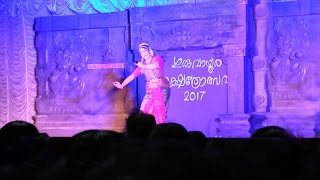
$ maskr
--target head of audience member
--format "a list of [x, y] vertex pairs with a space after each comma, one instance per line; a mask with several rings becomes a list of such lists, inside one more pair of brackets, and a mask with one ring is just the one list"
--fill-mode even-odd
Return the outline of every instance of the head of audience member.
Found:
[[253, 133], [251, 137], [254, 138], [283, 138], [287, 139], [291, 138], [295, 138], [294, 134], [293, 134], [287, 130], [281, 127], [277, 126], [268, 126], [266, 127], [265, 127], [258, 129]]
[[156, 139], [165, 140], [163, 139], [170, 140], [187, 140], [189, 136], [189, 134], [185, 127], [180, 124], [171, 122], [169, 123], [165, 123], [156, 125], [156, 126], [153, 130], [150, 135], [150, 139]]
[[204, 134], [200, 131], [189, 131], [189, 140], [191, 143], [191, 144], [199, 147], [204, 149], [206, 147], [208, 140]]
[[28, 122], [20, 120], [14, 120], [16, 121], [12, 121], [3, 126], [0, 130], [0, 137], [8, 138], [23, 137], [38, 137], [40, 134], [37, 128], [32, 124]]
[[126, 124], [127, 135], [129, 138], [133, 138], [146, 139], [150, 134], [153, 129], [156, 125], [156, 121], [154, 116], [153, 115], [144, 113], [140, 111], [132, 113], [127, 117]]
[[120, 141], [123, 139], [123, 135], [120, 133], [110, 130], [99, 130], [93, 129], [91, 130], [86, 130], [74, 135], [72, 138], [74, 142], [74, 144], [79, 146], [86, 145], [96, 145], [98, 146], [102, 144], [100, 143], [106, 143]]
[[320, 131], [316, 131], [314, 135], [315, 138], [320, 138]]
[[[81, 168], [90, 169], [96, 166], [100, 163], [108, 159], [113, 156], [112, 150], [118, 143], [122, 143], [123, 138], [123, 134], [119, 133], [109, 130], [86, 130], [77, 134], [72, 137], [72, 145], [70, 151], [71, 152], [70, 159], [78, 168], [83, 169]], [[73, 168], [76, 169], [76, 167]]]

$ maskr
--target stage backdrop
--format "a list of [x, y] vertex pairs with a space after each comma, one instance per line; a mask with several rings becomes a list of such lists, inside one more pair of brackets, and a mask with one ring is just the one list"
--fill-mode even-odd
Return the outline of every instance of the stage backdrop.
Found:
[[195, 3], [207, 1], [208, 0], [176, 0], [172, 1], [162, 0], [129, 0], [125, 1], [119, 0], [107, 0], [109, 1], [99, 0], [94, 1], [88, 0], [79, 1], [77, 0], [57, 0], [53, 1], [37, 0], [12, 1], [0, 0], [0, 89], [0, 128], [8, 122], [19, 119], [33, 123], [36, 112], [36, 107], [35, 105], [38, 87], [35, 75], [35, 70], [37, 63], [37, 51], [35, 48], [35, 42], [34, 19], [38, 17], [51, 17], [71, 15], [97, 14], [122, 11], [134, 7], [140, 7], [159, 6], [171, 4], [190, 3]]
[[[140, 59], [139, 54], [136, 49], [141, 42], [146, 42], [154, 49], [155, 53], [163, 56], [165, 60], [165, 72], [171, 86], [171, 96], [169, 101], [168, 118], [168, 122], [176, 122], [182, 124], [189, 130], [199, 130], [209, 136], [216, 136], [216, 130], [215, 121], [220, 115], [231, 114], [245, 114], [248, 109], [248, 98], [245, 93], [249, 81], [245, 81], [246, 70], [245, 65], [249, 59], [246, 55], [247, 41], [247, 26], [246, 19], [249, 5], [245, 2], [233, 1], [214, 2], [194, 4], [174, 5], [163, 7], [135, 8], [130, 9], [131, 43], [131, 47], [137, 61]], [[138, 102], [140, 103], [144, 94], [144, 85], [145, 81], [142, 77], [138, 82]], [[238, 134], [242, 130], [244, 134], [248, 133], [248, 126], [239, 124], [237, 130]]]
[[0, 0], [0, 88], [0, 127], [10, 121], [19, 119], [33, 123], [36, 112], [35, 100], [37, 95], [37, 83], [35, 75], [35, 70], [37, 63], [37, 52], [35, 48], [35, 42], [34, 19], [38, 17], [50, 17], [85, 14], [96, 14], [122, 11], [134, 7], [160, 6], [170, 4], [193, 3], [203, 2], [207, 0], [174, 0], [170, 1], [164, 0], [107, 0], [81, 0], [56, 0], [52, 1], [42, 0], [34, 0], [14, 1]]
[[[207, 0], [222, 8], [213, 11], [203, 10], [206, 12], [217, 13], [221, 15], [193, 18], [200, 10], [196, 10], [196, 14], [186, 8], [179, 16], [169, 9], [165, 14], [163, 24], [170, 23], [170, 15], [172, 21], [181, 26], [181, 31], [175, 30], [166, 33], [156, 29], [162, 29], [161, 19], [154, 20], [158, 13], [148, 13], [148, 17], [141, 16], [137, 13], [128, 24], [132, 24], [132, 30], [139, 34], [136, 38], [132, 38], [127, 48], [134, 52], [134, 60], [138, 60], [137, 53], [133, 51], [139, 42], [147, 40], [155, 36], [149, 42], [157, 42], [151, 45], [158, 48], [157, 53], [162, 54], [168, 62], [166, 66], [172, 66], [175, 57], [189, 58], [189, 55], [178, 54], [185, 49], [196, 52], [223, 49], [222, 61], [225, 65], [221, 66], [219, 70], [227, 69], [228, 82], [226, 86], [227, 90], [227, 117], [220, 116], [217, 120], [221, 125], [216, 132], [227, 132], [222, 136], [242, 136], [237, 133], [237, 128], [241, 127], [242, 132], [247, 131], [248, 117], [239, 110], [244, 103], [244, 112], [250, 113], [250, 132], [262, 126], [273, 125], [279, 125], [309, 137], [319, 130], [319, 88], [317, 67], [319, 63], [319, 37], [319, 24], [320, 5], [318, 0], [259, 0], [236, 0], [232, 1], [214, 0]], [[197, 4], [203, 0], [185, 1], [169, 1], [161, 0], [139, 1], [133, 0], [123, 1], [117, 0], [105, 1], [99, 0], [95, 1], [85, 0], [81, 1], [69, 0], [45, 1], [41, 0], [7, 1], [1, 0], [0, 5], [0, 121], [0, 127], [10, 121], [17, 119], [33, 122], [36, 111], [36, 96], [44, 85], [39, 84], [39, 90], [35, 74], [38, 61], [37, 52], [35, 45], [34, 19], [38, 17], [48, 17], [87, 14], [95, 14], [126, 10], [135, 7], [143, 7], [184, 3]], [[234, 46], [238, 46], [240, 41], [229, 41], [225, 44], [214, 43], [209, 48], [197, 46], [198, 42], [194, 35], [185, 29], [192, 29], [199, 28], [192, 23], [184, 27], [181, 22], [194, 21], [194, 19], [205, 21], [213, 18], [217, 19], [215, 26], [219, 27], [223, 26], [224, 13], [233, 12], [238, 12], [237, 6], [243, 7], [246, 3], [246, 11], [242, 13], [242, 19], [246, 25], [246, 32], [232, 34], [230, 40], [246, 37], [245, 51], [239, 50], [234, 50]], [[176, 85], [171, 91], [180, 92], [180, 96], [188, 91], [192, 99], [196, 99], [196, 92], [190, 93], [192, 89], [182, 89], [190, 86], [181, 86], [178, 90]], [[243, 85], [244, 99], [230, 98], [230, 94], [235, 94], [242, 91]], [[212, 42], [212, 37], [217, 38], [217, 33], [210, 34], [210, 36], [205, 36], [207, 42]], [[232, 70], [238, 70], [232, 66], [244, 67], [244, 75]], [[234, 84], [232, 78], [239, 79], [240, 88]], [[176, 37], [173, 41], [165, 42], [171, 39], [166, 34]], [[200, 57], [190, 56], [192, 58], [206, 58], [211, 56], [204, 55]], [[153, 28], [139, 28], [143, 24]], [[184, 74], [188, 74], [189, 68], [181, 68], [185, 70]], [[175, 76], [168, 72], [167, 73], [169, 79]], [[124, 70], [131, 73], [131, 66]], [[218, 33], [224, 33], [226, 29], [220, 29]], [[87, 70], [91, 72], [97, 72], [101, 70]], [[239, 17], [231, 15], [238, 21]], [[210, 28], [201, 28], [205, 30], [213, 30]], [[134, 30], [135, 26], [142, 31]], [[244, 78], [244, 86], [240, 78]], [[142, 83], [138, 83], [139, 87], [143, 87]], [[80, 82], [76, 78], [74, 83]], [[207, 90], [203, 97], [207, 97]], [[180, 18], [184, 21], [175, 21]], [[137, 102], [141, 100], [140, 94]], [[130, 52], [126, 53], [130, 58]], [[40, 70], [37, 74], [42, 74]], [[161, 39], [162, 34], [165, 38]], [[225, 8], [221, 7], [225, 4]], [[211, 74], [219, 72], [215, 71]]]
[[105, 14], [87, 15], [69, 16], [49, 18], [37, 18], [35, 23], [36, 37], [36, 47], [38, 51], [38, 59], [36, 75], [38, 83], [38, 95], [36, 101], [36, 124], [39, 129], [50, 134], [71, 134], [88, 129], [111, 129], [117, 131], [123, 131], [125, 125], [124, 121], [128, 114], [135, 106], [135, 93], [129, 93], [133, 88], [125, 88], [122, 90], [117, 90], [113, 85], [113, 81], [123, 81], [123, 78], [127, 76], [126, 67], [131, 65], [133, 61], [128, 54], [128, 11]]
[[214, 120], [222, 114], [244, 114], [246, 101], [244, 90], [246, 85], [244, 80], [246, 55], [246, 18], [247, 4], [234, 2], [221, 2], [217, 3], [206, 3], [175, 5], [145, 8], [133, 8], [128, 11], [103, 14], [37, 18], [35, 22], [36, 40], [36, 46], [38, 53], [38, 61], [36, 71], [36, 75], [38, 83], [38, 93], [36, 101], [36, 124], [39, 129], [53, 135], [62, 134], [70, 134], [87, 129], [110, 129], [118, 131], [123, 131], [125, 119], [129, 112], [139, 107], [145, 92], [145, 81], [142, 76], [122, 90], [114, 88], [112, 82], [117, 81], [122, 81], [135, 69], [134, 62], [141, 59], [137, 47], [142, 42], [146, 42], [154, 49], [155, 53], [164, 56], [166, 76], [170, 82], [171, 90], [168, 113], [168, 121], [181, 124], [189, 130], [198, 130], [210, 136], [215, 133]]

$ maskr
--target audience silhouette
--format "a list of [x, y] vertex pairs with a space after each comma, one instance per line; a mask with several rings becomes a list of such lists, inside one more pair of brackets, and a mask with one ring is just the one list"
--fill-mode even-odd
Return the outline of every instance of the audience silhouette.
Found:
[[32, 124], [28, 122], [20, 120], [14, 120], [16, 121], [12, 121], [3, 126], [0, 130], [0, 137], [6, 138], [25, 137], [35, 137], [40, 135], [40, 134], [37, 128]]
[[251, 137], [254, 138], [295, 138], [294, 134], [293, 134], [287, 130], [281, 127], [277, 126], [269, 126], [258, 129], [254, 132]]
[[138, 111], [138, 112], [131, 113], [128, 117], [126, 121], [126, 132], [128, 137], [131, 138], [139, 138], [144, 139], [148, 138], [151, 132], [156, 125], [156, 121], [154, 116], [150, 114], [143, 113], [142, 111]]
[[[56, 180], [79, 179], [89, 180], [112, 179], [134, 180], [147, 179], [233, 179], [235, 175], [239, 178], [254, 179], [291, 179], [314, 179], [320, 175], [317, 166], [320, 159], [318, 143], [314, 145], [311, 140], [301, 140], [284, 128], [276, 126], [269, 126], [256, 130], [250, 138], [243, 139], [231, 138], [208, 138], [200, 131], [188, 131], [183, 125], [171, 122], [156, 125], [154, 116], [140, 112], [136, 112], [129, 115], [126, 122], [126, 132], [122, 133], [109, 130], [86, 130], [68, 138], [49, 137], [41, 134], [33, 124], [23, 121], [14, 121], [7, 124], [0, 129], [0, 138], [8, 141], [0, 141], [0, 160], [0, 179], [15, 179], [19, 178]], [[228, 171], [233, 173], [226, 173]]]

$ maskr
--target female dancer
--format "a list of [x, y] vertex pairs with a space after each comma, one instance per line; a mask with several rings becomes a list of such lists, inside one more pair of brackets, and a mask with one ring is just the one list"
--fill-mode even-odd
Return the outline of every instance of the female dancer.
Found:
[[156, 119], [156, 123], [158, 124], [166, 122], [166, 117], [168, 105], [168, 101], [170, 96], [170, 86], [168, 81], [164, 75], [164, 59], [160, 56], [153, 56], [153, 52], [149, 45], [145, 43], [139, 44], [139, 51], [142, 58], [140, 62], [136, 63], [137, 67], [134, 72], [125, 79], [122, 83], [118, 82], [113, 83], [115, 87], [121, 89], [141, 74], [144, 74], [146, 77], [146, 93], [143, 100], [141, 104], [140, 110], [146, 113], [154, 115]]

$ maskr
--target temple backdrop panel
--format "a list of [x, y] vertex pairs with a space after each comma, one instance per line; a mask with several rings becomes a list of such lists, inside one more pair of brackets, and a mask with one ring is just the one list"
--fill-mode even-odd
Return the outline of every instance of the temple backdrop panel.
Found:
[[[28, 0], [24, 1], [0, 1], [0, 127], [11, 120], [20, 119], [33, 123], [34, 117], [37, 121], [36, 125], [51, 131], [62, 124], [63, 129], [81, 131], [85, 125], [87, 128], [104, 127], [102, 117], [116, 113], [125, 116], [130, 108], [138, 107], [144, 92], [133, 93], [124, 99], [133, 99], [128, 107], [120, 104], [125, 100], [114, 106], [102, 106], [109, 103], [105, 97], [126, 96], [124, 92], [113, 92], [104, 84], [102, 76], [110, 72], [119, 80], [131, 73], [134, 67], [133, 62], [139, 60], [136, 48], [140, 42], [147, 41], [154, 47], [156, 52], [164, 56], [166, 60], [167, 76], [173, 85], [169, 113], [170, 121], [180, 122], [190, 129], [200, 129], [210, 136], [236, 137], [247, 136], [259, 127], [270, 125], [278, 125], [289, 129], [299, 136], [312, 137], [318, 129], [319, 96], [317, 71], [319, 55], [319, 25], [320, 5], [318, 0], [236, 0], [232, 1], [208, 0], [211, 4], [201, 12], [202, 0], [186, 1], [162, 1], [157, 0], [143, 1], [92, 1], [86, 0], [78, 4], [76, 0], [59, 1]], [[106, 18], [104, 23], [99, 24], [87, 17], [71, 17], [67, 15], [96, 14], [98, 20], [101, 13], [123, 11], [130, 8], [126, 23], [115, 26]], [[125, 48], [121, 54], [126, 54], [124, 60], [112, 59], [112, 52], [108, 52], [110, 39], [122, 33], [129, 34], [119, 46]], [[211, 111], [212, 117], [194, 121], [185, 120], [186, 112], [190, 112], [191, 119], [197, 119], [194, 112]], [[137, 86], [134, 82], [128, 90], [144, 89], [143, 79], [139, 79]], [[96, 115], [98, 123], [88, 122], [81, 117]], [[56, 113], [72, 117], [55, 121], [52, 116]], [[227, 83], [217, 85], [219, 75], [227, 77]], [[208, 84], [202, 87], [193, 86], [204, 78]], [[209, 62], [204, 66], [196, 67], [200, 59]], [[187, 3], [180, 6], [171, 6], [165, 11], [165, 5]], [[98, 34], [106, 39], [94, 43]], [[95, 102], [99, 106], [104, 108], [95, 108], [89, 104]], [[173, 117], [173, 111], [184, 116]], [[80, 117], [79, 121], [65, 120]], [[67, 21], [55, 16], [66, 16]], [[181, 104], [186, 110], [182, 112], [179, 108]], [[148, 10], [147, 6], [160, 6]], [[34, 28], [36, 17], [43, 17], [38, 20]], [[222, 106], [211, 105], [217, 102]], [[84, 125], [78, 127], [76, 123]]]
[[132, 62], [132, 57], [128, 52], [128, 10], [123, 12], [102, 14], [55, 17], [48, 17], [38, 18], [35, 20], [36, 42], [36, 46], [38, 54], [38, 59], [36, 71], [36, 77], [38, 84], [38, 91], [36, 103], [36, 109], [37, 113], [35, 117], [37, 127], [42, 131], [54, 136], [63, 135], [71, 135], [77, 132], [89, 129], [110, 129], [123, 132], [125, 116], [136, 106], [135, 101], [135, 94], [131, 92], [131, 86], [118, 91], [113, 85], [113, 81], [122, 81], [127, 75], [129, 70], [134, 68]]
[[[131, 45], [131, 49], [134, 54], [135, 61], [140, 60], [139, 54], [137, 50], [139, 43], [144, 42], [148, 43], [153, 49], [155, 53], [164, 57], [165, 61], [165, 74], [171, 85], [171, 93], [169, 101], [168, 117], [167, 118], [168, 122], [175, 122], [183, 125], [189, 130], [196, 130], [201, 131], [208, 136], [216, 136], [217, 130], [217, 118], [224, 119], [231, 116], [239, 118], [232, 122], [241, 126], [245, 134], [248, 133], [249, 128], [247, 111], [248, 113], [250, 106], [248, 100], [250, 99], [245, 91], [248, 89], [250, 79], [246, 79], [250, 69], [246, 68], [248, 59], [247, 48], [247, 26], [248, 5], [246, 1], [212, 1], [208, 3], [173, 5], [162, 7], [134, 8], [130, 9]], [[142, 76], [138, 81], [138, 103], [140, 104], [144, 95], [145, 81]], [[242, 127], [241, 123], [244, 121], [246, 122]]]
[[0, 127], [13, 120], [23, 120], [34, 124], [34, 116], [36, 112], [35, 100], [37, 95], [37, 88], [38, 86], [35, 75], [35, 70], [37, 63], [37, 51], [35, 47], [35, 37], [34, 26], [35, 18], [40, 17], [50, 17], [87, 14], [94, 14], [124, 11], [133, 7], [140, 7], [159, 6], [172, 4], [191, 3], [197, 3], [211, 0], [176, 0], [172, 1], [162, 0], [128, 0], [124, 1], [120, 0], [113, 0], [109, 1], [101, 0], [94, 0], [96, 1], [86, 0], [81, 1], [75, 0], [60, 0], [56, 1], [38, 0], [10, 1], [0, 1], [0, 92]]
[[258, 50], [254, 58], [254, 65], [255, 77], [264, 78], [260, 75], [265, 74], [265, 85], [255, 81], [256, 85], [260, 91], [255, 93], [263, 102], [260, 107], [266, 108], [251, 115], [251, 132], [262, 126], [273, 125], [278, 125], [289, 129], [298, 136], [303, 137], [313, 137], [315, 132], [319, 130], [320, 90], [319, 70], [320, 46], [320, 2], [317, 0], [300, 0], [280, 1], [260, 1], [255, 7], [255, 18], [257, 26], [258, 35], [256, 41], [256, 46]]

